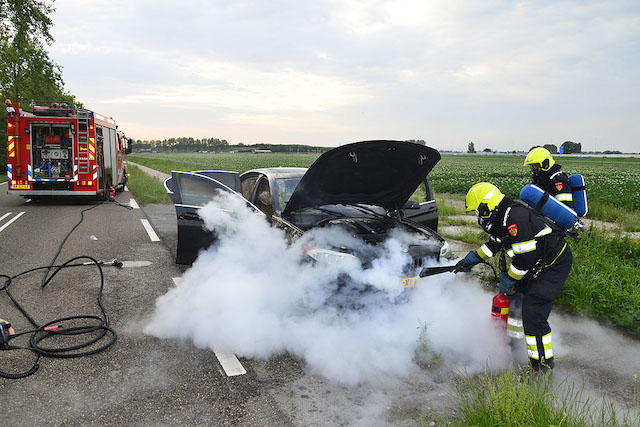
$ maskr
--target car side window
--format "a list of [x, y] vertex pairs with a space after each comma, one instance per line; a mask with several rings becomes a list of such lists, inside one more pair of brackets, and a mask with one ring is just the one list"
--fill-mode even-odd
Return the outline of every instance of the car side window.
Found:
[[254, 176], [250, 176], [246, 178], [243, 179], [241, 185], [241, 190], [242, 194], [245, 199], [249, 200], [253, 192], [254, 187], [256, 182], [258, 178], [258, 174]]
[[212, 200], [219, 190], [211, 180], [196, 176], [180, 174], [182, 175], [178, 175], [182, 204], [194, 206], [203, 206], [207, 203]]
[[424, 182], [421, 183], [410, 198], [410, 200], [414, 200], [420, 203], [422, 203], [434, 200], [432, 187], [430, 182], [427, 177]]
[[256, 200], [255, 204], [258, 209], [265, 213], [268, 217], [272, 217], [274, 211], [269, 183], [267, 179], [263, 178], [259, 182], [256, 194]]

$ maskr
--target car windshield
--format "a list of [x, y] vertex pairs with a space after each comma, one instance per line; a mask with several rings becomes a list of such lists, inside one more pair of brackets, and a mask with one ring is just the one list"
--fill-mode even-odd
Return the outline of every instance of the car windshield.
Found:
[[296, 176], [298, 177], [276, 178], [275, 181], [275, 190], [278, 197], [279, 206], [279, 210], [282, 211], [288, 202], [295, 189], [303, 176]]

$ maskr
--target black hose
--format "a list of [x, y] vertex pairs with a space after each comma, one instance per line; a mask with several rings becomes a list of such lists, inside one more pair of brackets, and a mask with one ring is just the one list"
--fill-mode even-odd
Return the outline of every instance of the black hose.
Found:
[[47, 269], [43, 277], [42, 282], [42, 286], [44, 287], [48, 277], [50, 271], [52, 267], [55, 263], [65, 244], [67, 240], [79, 225], [83, 222], [84, 218], [84, 212], [91, 210], [99, 206], [105, 202], [105, 199], [99, 203], [91, 207], [84, 209], [80, 212], [81, 216], [79, 221], [76, 224], [67, 234], [62, 241], [58, 248], [56, 253], [50, 263], [50, 265]]
[[[39, 360], [41, 356], [56, 358], [73, 358], [86, 356], [100, 352], [111, 346], [117, 340], [117, 334], [109, 325], [109, 319], [102, 303], [102, 297], [104, 286], [104, 275], [99, 262], [90, 256], [79, 256], [69, 260], [62, 265], [38, 267], [12, 276], [0, 275], [5, 281], [0, 290], [4, 291], [17, 308], [34, 327], [32, 330], [20, 332], [10, 336], [9, 341], [24, 335], [31, 334], [28, 346], [5, 345], [1, 350], [28, 350], [36, 354], [36, 358], [31, 368], [25, 372], [11, 373], [0, 370], [0, 377], [11, 379], [18, 379], [26, 377], [36, 372], [39, 367]], [[45, 269], [55, 269], [42, 286], [43, 288], [50, 283], [55, 276], [63, 269], [73, 267], [88, 266], [94, 265], [98, 268], [100, 279], [100, 284], [98, 292], [97, 302], [103, 317], [92, 315], [81, 315], [59, 318], [44, 324], [40, 325], [32, 318], [11, 293], [10, 288], [15, 279], [30, 273]], [[81, 336], [86, 334], [91, 334], [85, 341], [71, 346], [61, 347], [46, 347], [41, 344], [51, 338], [58, 337]], [[63, 327], [61, 323], [75, 320], [96, 321], [91, 324], [69, 327]], [[91, 264], [75, 263], [73, 262], [82, 259], [90, 260]], [[107, 340], [96, 347], [95, 345], [105, 339]]]

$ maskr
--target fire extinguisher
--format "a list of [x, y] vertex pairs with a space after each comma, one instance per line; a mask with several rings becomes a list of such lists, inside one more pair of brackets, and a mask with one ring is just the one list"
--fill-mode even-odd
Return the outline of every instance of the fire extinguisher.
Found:
[[509, 310], [510, 300], [508, 296], [501, 292], [493, 297], [492, 304], [492, 312], [491, 314], [492, 318], [496, 319], [501, 325], [503, 322], [506, 329]]
[[110, 201], [115, 201], [115, 188], [113, 187], [109, 187], [109, 196], [108, 196]]

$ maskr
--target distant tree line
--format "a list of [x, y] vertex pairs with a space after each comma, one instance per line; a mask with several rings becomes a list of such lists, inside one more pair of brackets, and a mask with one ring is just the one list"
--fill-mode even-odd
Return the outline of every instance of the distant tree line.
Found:
[[[133, 152], [145, 151], [170, 152], [221, 152], [240, 151], [269, 150], [274, 152], [324, 153], [332, 148], [326, 147], [311, 146], [299, 144], [272, 144], [260, 143], [247, 145], [243, 143], [231, 144], [225, 139], [213, 138], [208, 138], [198, 139], [191, 137], [180, 137], [161, 140], [138, 140], [133, 142]], [[426, 145], [426, 141], [421, 139], [416, 140], [409, 140], [403, 141], [422, 145]]]
[[239, 143], [237, 144], [230, 144], [226, 139], [212, 138], [197, 139], [192, 137], [178, 137], [161, 140], [138, 140], [133, 142], [133, 151], [136, 152], [150, 150], [160, 152], [221, 152], [240, 151], [269, 150], [273, 152], [291, 152], [314, 153], [321, 153], [329, 150], [331, 147], [317, 147], [299, 144], [268, 144], [264, 143], [250, 144]]

